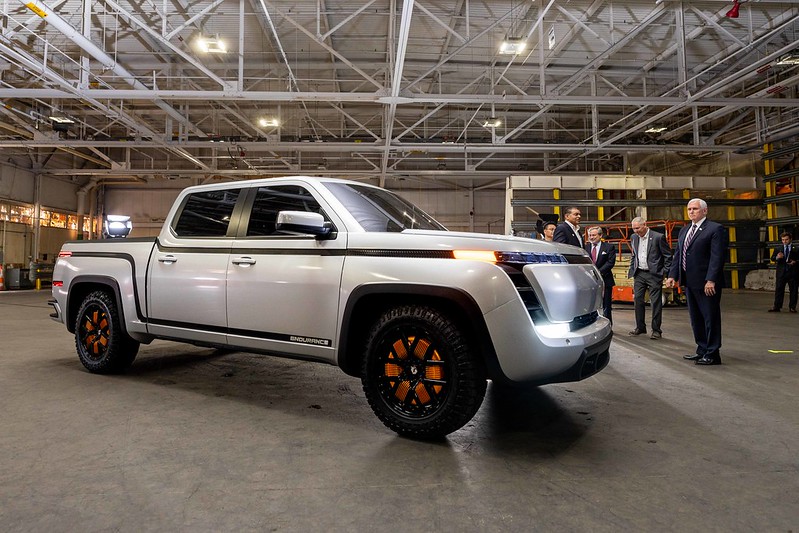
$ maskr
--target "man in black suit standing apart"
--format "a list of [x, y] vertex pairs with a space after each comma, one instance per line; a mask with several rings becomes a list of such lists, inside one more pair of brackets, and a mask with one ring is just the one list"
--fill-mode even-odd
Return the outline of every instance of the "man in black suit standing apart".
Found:
[[672, 261], [672, 252], [663, 234], [649, 230], [643, 217], [636, 217], [630, 222], [634, 233], [631, 238], [631, 245], [632, 253], [628, 277], [634, 278], [634, 308], [636, 324], [636, 328], [628, 333], [632, 336], [646, 334], [645, 313], [645, 292], [649, 290], [649, 300], [652, 309], [651, 338], [655, 340], [662, 338], [661, 324], [662, 320], [662, 288], [664, 277], [668, 274]]
[[584, 247], [580, 233], [579, 223], [581, 218], [581, 213], [578, 207], [568, 207], [564, 212], [564, 221], [557, 225], [553, 235], [553, 241], [555, 242], [567, 244], [579, 247]]
[[679, 234], [675, 258], [666, 281], [668, 287], [673, 287], [678, 283], [683, 286], [686, 294], [691, 325], [697, 347], [695, 354], [685, 355], [684, 359], [693, 360], [700, 365], [720, 365], [721, 329], [721, 316], [720, 303], [722, 290], [724, 283], [724, 268], [727, 243], [726, 233], [721, 225], [707, 219], [707, 202], [696, 198], [689, 201], [687, 205], [688, 216], [692, 223], [682, 228]]
[[604, 282], [603, 305], [603, 316], [609, 320], [612, 325], [612, 291], [615, 284], [612, 271], [616, 261], [616, 249], [614, 245], [600, 241], [603, 235], [603, 229], [597, 225], [588, 229], [587, 235], [589, 243], [584, 247], [591, 257], [593, 262], [599, 271]]
[[789, 290], [789, 311], [793, 313], [797, 313], [797, 302], [799, 294], [799, 264], [796, 263], [799, 259], [799, 248], [792, 244], [792, 235], [788, 232], [783, 232], [781, 235], [782, 246], [776, 249], [771, 258], [776, 264], [776, 287], [774, 303], [773, 307], [767, 311], [772, 312], [780, 312], [783, 304], [785, 288], [787, 283]]

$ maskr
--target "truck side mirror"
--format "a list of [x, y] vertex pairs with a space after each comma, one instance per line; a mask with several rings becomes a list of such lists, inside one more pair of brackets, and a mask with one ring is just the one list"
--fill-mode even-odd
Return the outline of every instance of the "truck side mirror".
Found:
[[278, 231], [303, 234], [310, 234], [320, 238], [327, 238], [332, 235], [333, 227], [332, 223], [324, 220], [324, 218], [321, 214], [313, 212], [297, 211], [280, 211], [277, 216], [275, 229]]

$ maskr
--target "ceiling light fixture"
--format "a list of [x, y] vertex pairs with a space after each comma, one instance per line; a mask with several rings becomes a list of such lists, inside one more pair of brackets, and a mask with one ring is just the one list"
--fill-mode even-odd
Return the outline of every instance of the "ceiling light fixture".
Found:
[[499, 50], [499, 54], [510, 55], [517, 55], [524, 51], [526, 47], [526, 42], [519, 38], [514, 38], [510, 37], [503, 41]]
[[483, 127], [488, 128], [495, 128], [500, 127], [502, 123], [501, 119], [492, 116], [487, 119], [486, 120], [483, 124]]
[[733, 0], [733, 5], [731, 9], [725, 14], [726, 17], [731, 18], [738, 18], [739, 14], [740, 4], [738, 0]]
[[222, 54], [227, 53], [226, 43], [217, 35], [214, 37], [199, 37], [197, 40], [197, 45], [202, 52], [207, 53], [220, 53]]
[[280, 126], [280, 121], [276, 118], [271, 118], [263, 117], [258, 120], [258, 125], [265, 128], [268, 127], [276, 127]]
[[776, 63], [778, 65], [799, 65], [799, 51], [795, 51], [786, 54], [780, 58]]
[[74, 124], [75, 122], [74, 120], [68, 117], [64, 116], [50, 116], [49, 119], [54, 122], [60, 124]]
[[653, 126], [646, 130], [645, 129], [645, 133], [660, 133], [667, 130], [669, 128], [665, 127], [659, 127]]

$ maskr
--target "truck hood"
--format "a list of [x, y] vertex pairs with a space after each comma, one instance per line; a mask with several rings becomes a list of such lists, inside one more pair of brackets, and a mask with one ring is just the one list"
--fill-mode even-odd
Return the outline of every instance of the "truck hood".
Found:
[[581, 248], [558, 243], [550, 243], [542, 240], [500, 235], [463, 232], [420, 230], [405, 230], [399, 233], [349, 233], [349, 247], [370, 247], [383, 248], [388, 245], [393, 248], [406, 249], [421, 249], [452, 250], [459, 249], [501, 251], [556, 253], [586, 255], [585, 251]]

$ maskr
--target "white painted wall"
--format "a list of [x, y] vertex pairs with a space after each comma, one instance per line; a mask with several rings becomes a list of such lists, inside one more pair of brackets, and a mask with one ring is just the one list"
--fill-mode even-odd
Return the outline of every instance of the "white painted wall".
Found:
[[130, 237], [136, 237], [157, 236], [165, 218], [174, 201], [181, 191], [177, 189], [159, 189], [127, 188], [116, 187], [105, 189], [105, 214], [124, 215], [130, 216], [133, 227]]
[[34, 202], [34, 174], [29, 171], [21, 169], [5, 164], [0, 164], [0, 198], [30, 204]]
[[[504, 230], [504, 210], [505, 194], [504, 190], [482, 190], [472, 193], [465, 189], [454, 191], [448, 190], [424, 191], [409, 189], [397, 189], [393, 191], [421, 208], [452, 231], [471, 231], [470, 224], [470, 212], [474, 211], [474, 232], [501, 234]], [[473, 206], [471, 199], [473, 194]]]
[[43, 176], [41, 185], [40, 202], [43, 208], [74, 213], [77, 209], [77, 196], [78, 184], [67, 181]]
[[[27, 268], [30, 261], [34, 259], [34, 236], [32, 227], [25, 224], [0, 221], [0, 248], [3, 263], [22, 265]], [[41, 227], [40, 241], [39, 260], [52, 263], [55, 259], [64, 242], [77, 239], [77, 231], [61, 228]]]
[[[6, 164], [0, 164], [0, 199], [29, 204], [35, 204], [34, 177], [33, 172]], [[66, 179], [42, 176], [40, 202], [42, 207], [69, 212], [75, 212], [77, 208], [77, 196], [78, 184]]]

